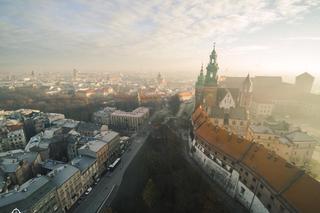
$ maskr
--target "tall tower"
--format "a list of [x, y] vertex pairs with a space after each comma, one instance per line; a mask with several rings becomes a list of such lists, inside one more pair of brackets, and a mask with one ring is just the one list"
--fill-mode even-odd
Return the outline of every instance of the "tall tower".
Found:
[[215, 48], [215, 44], [214, 43], [213, 49], [209, 58], [209, 62], [206, 68], [207, 72], [205, 78], [204, 86], [203, 91], [203, 103], [205, 107], [208, 114], [210, 114], [212, 107], [218, 106], [217, 105], [217, 93], [218, 89], [217, 82], [217, 76], [216, 76], [218, 71], [217, 56]]
[[35, 74], [33, 70], [32, 69], [31, 76], [31, 80], [35, 80]]
[[195, 88], [195, 106], [196, 108], [203, 103], [203, 95], [204, 79], [205, 81], [203, 71], [203, 64], [201, 67], [200, 74], [198, 76], [197, 83], [196, 81]]
[[76, 80], [78, 76], [78, 71], [75, 69], [73, 69], [73, 80]]
[[240, 97], [240, 106], [248, 109], [250, 107], [252, 99], [252, 82], [250, 78], [249, 74], [248, 74], [242, 85]]

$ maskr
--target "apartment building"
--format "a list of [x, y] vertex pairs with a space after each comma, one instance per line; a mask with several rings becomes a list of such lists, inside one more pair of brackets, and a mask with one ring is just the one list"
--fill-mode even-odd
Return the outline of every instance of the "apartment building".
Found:
[[97, 179], [98, 175], [98, 169], [97, 160], [94, 158], [86, 156], [78, 156], [71, 161], [71, 165], [72, 165], [80, 170], [82, 186], [84, 191]]
[[62, 211], [57, 195], [56, 188], [54, 184], [45, 176], [39, 176], [28, 181], [19, 187], [6, 193], [0, 194], [0, 212], [13, 212], [14, 208], [20, 212], [36, 212], [57, 213], [61, 213]]
[[78, 149], [78, 153], [79, 155], [92, 157], [97, 159], [98, 173], [101, 174], [106, 168], [106, 163], [108, 159], [108, 144], [104, 142], [97, 140], [93, 140], [95, 141], [90, 141]]
[[117, 155], [118, 150], [119, 152], [120, 144], [120, 137], [119, 133], [116, 132], [111, 130], [106, 130], [108, 131], [103, 131], [95, 137], [96, 139], [106, 143], [108, 146], [108, 151], [107, 156], [108, 154], [108, 159], [110, 159]]
[[47, 175], [50, 181], [55, 185], [59, 202], [62, 209], [62, 212], [67, 212], [78, 199], [83, 192], [80, 170], [77, 168], [71, 165], [66, 164], [56, 168], [49, 173]]

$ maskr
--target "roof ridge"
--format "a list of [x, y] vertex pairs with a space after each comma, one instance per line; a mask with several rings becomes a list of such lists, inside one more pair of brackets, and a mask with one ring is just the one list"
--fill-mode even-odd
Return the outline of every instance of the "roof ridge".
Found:
[[255, 143], [251, 142], [248, 148], [247, 149], [242, 155], [239, 160], [236, 161], [238, 162], [242, 162], [245, 157], [249, 152]]
[[289, 181], [287, 183], [278, 193], [278, 195], [280, 195], [284, 193], [286, 191], [295, 183], [306, 173], [302, 170], [299, 170], [293, 178]]

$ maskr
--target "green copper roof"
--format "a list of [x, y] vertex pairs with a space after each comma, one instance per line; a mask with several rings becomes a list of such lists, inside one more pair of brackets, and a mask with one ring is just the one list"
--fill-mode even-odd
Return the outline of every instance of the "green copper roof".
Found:
[[207, 69], [207, 71], [205, 79], [205, 85], [217, 85], [217, 81], [216, 77], [218, 69], [217, 59], [217, 55], [215, 49], [215, 44], [214, 47], [209, 59], [210, 59], [206, 69]]
[[201, 67], [200, 73], [197, 80], [196, 85], [197, 86], [203, 86], [204, 84], [204, 79], [203, 68], [203, 64]]

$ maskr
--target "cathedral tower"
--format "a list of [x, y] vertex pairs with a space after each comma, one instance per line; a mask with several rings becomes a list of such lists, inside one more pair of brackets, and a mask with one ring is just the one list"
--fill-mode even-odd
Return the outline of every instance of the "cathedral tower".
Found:
[[248, 74], [242, 85], [240, 99], [240, 106], [248, 109], [250, 107], [252, 99], [252, 82], [250, 78], [249, 74]]
[[210, 114], [212, 107], [217, 106], [217, 93], [218, 89], [217, 82], [217, 75], [218, 67], [217, 60], [217, 56], [215, 48], [215, 44], [209, 58], [209, 62], [206, 68], [207, 72], [205, 77], [203, 91], [203, 100], [204, 108], [205, 106], [207, 112]]
[[203, 101], [203, 95], [204, 79], [205, 81], [203, 71], [203, 64], [201, 67], [200, 73], [198, 77], [197, 81], [195, 85], [195, 109], [200, 105], [202, 105]]

